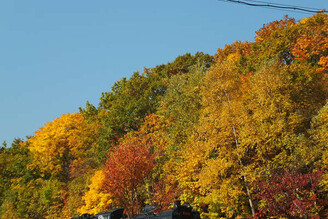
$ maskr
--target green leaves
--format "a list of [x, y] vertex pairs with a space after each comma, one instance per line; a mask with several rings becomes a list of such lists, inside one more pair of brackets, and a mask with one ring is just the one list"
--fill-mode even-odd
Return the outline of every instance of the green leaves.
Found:
[[[111, 90], [101, 94], [99, 106], [94, 106], [87, 101], [85, 109], [80, 108], [80, 113], [67, 114], [46, 124], [25, 142], [17, 139], [11, 147], [1, 147], [0, 152], [0, 213], [2, 217], [65, 218], [88, 212], [94, 214], [111, 207], [126, 206], [130, 215], [144, 205], [157, 201], [164, 209], [175, 198], [191, 203], [197, 211], [210, 204], [202, 213], [206, 218], [231, 217], [249, 218], [262, 209], [269, 209], [269, 203], [272, 179], [277, 189], [280, 182], [287, 179], [291, 194], [297, 194], [291, 202], [283, 194], [271, 193], [285, 209], [297, 202], [304, 207], [302, 217], [317, 215], [324, 218], [328, 191], [328, 156], [327, 152], [328, 134], [327, 44], [328, 15], [318, 14], [298, 22], [289, 18], [270, 23], [259, 30], [254, 42], [236, 42], [218, 50], [214, 57], [203, 53], [187, 54], [177, 57], [173, 62], [145, 69], [143, 73], [135, 72], [129, 79], [124, 78], [116, 82]], [[312, 175], [322, 169], [321, 179], [312, 179], [315, 189], [307, 189]], [[308, 207], [298, 198], [304, 195], [310, 200], [318, 200], [317, 207], [311, 203]], [[270, 171], [281, 169], [298, 170], [297, 174], [291, 175], [286, 171], [280, 176]], [[268, 199], [260, 201], [256, 199], [258, 195], [266, 195]], [[271, 217], [281, 213], [274, 213], [270, 210]], [[292, 209], [292, 216], [297, 211]], [[299, 185], [297, 189], [292, 185]]]

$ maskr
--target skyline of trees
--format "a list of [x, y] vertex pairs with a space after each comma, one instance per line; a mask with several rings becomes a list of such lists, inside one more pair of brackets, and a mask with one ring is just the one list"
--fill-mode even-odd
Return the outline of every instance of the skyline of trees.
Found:
[[172, 62], [133, 73], [129, 79], [123, 78], [115, 83], [111, 90], [101, 94], [99, 105], [94, 106], [87, 102], [85, 108], [80, 108], [78, 113], [66, 114], [46, 124], [25, 141], [16, 139], [10, 147], [3, 146], [0, 150], [0, 218], [68, 218], [85, 213], [95, 214], [113, 207], [125, 207], [129, 216], [139, 212], [145, 205], [154, 204], [158, 210], [168, 209], [175, 199], [180, 199], [201, 212], [202, 218], [234, 218], [299, 217], [318, 218], [328, 216], [328, 102], [328, 14], [319, 13], [299, 21], [288, 17], [266, 24], [256, 32], [255, 42], [236, 42], [219, 49], [213, 57], [198, 51], [194, 56], [188, 53], [178, 57]]

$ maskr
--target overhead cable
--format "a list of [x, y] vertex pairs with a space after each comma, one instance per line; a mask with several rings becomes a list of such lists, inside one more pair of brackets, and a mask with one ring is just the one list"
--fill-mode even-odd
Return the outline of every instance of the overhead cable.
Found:
[[220, 1], [242, 4], [250, 6], [259, 7], [265, 7], [269, 8], [278, 9], [292, 10], [305, 12], [310, 13], [319, 13], [317, 12], [327, 13], [328, 11], [324, 9], [320, 10], [320, 9], [305, 7], [289, 5], [274, 3], [259, 1], [251, 0], [247, 1], [233, 0], [218, 0]]

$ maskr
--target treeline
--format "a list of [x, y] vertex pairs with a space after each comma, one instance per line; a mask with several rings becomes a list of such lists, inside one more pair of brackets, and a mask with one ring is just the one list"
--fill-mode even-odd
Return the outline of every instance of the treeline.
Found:
[[328, 88], [327, 84], [328, 62], [328, 14], [319, 13], [297, 22], [289, 17], [268, 24], [256, 32], [255, 42], [236, 42], [221, 49], [213, 56], [199, 52], [194, 55], [188, 54], [177, 57], [172, 63], [144, 69], [142, 73], [136, 72], [128, 79], [124, 78], [116, 82], [110, 91], [102, 93], [98, 107], [87, 103], [85, 108], [81, 108], [79, 113], [64, 115], [46, 124], [25, 141], [18, 139], [9, 147], [3, 146], [0, 151], [0, 218], [68, 218], [85, 213], [95, 214], [113, 207], [125, 207], [128, 215], [137, 214], [144, 205], [153, 204], [160, 210], [167, 209], [174, 200], [179, 199], [190, 204], [202, 213], [202, 218], [265, 218], [271, 216], [293, 218], [303, 217], [322, 218], [327, 217], [328, 199]]

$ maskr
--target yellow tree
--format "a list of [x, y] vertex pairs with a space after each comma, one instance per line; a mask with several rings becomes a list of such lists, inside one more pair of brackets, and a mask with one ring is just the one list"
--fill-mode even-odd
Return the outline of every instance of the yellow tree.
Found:
[[[60, 200], [51, 198], [46, 204], [52, 208], [54, 207], [61, 213], [61, 217], [67, 217], [75, 213], [82, 203], [80, 198], [87, 188], [87, 184], [80, 180], [89, 172], [93, 170], [97, 165], [94, 150], [97, 137], [97, 131], [99, 126], [96, 122], [92, 123], [87, 123], [84, 119], [82, 114], [76, 113], [63, 115], [51, 122], [47, 123], [37, 131], [28, 141], [28, 147], [32, 153], [32, 162], [29, 168], [36, 168], [40, 170], [41, 176], [50, 185], [56, 186], [57, 190], [50, 191], [53, 197], [59, 197]], [[48, 193], [48, 190], [44, 192]]]
[[276, 60], [267, 63], [253, 73], [244, 74], [238, 65], [242, 57], [241, 53], [232, 53], [223, 61], [215, 65], [206, 75], [203, 92], [203, 108], [198, 133], [193, 134], [194, 144], [187, 149], [179, 173], [183, 188], [191, 190], [198, 195], [198, 202], [210, 203], [210, 212], [219, 212], [223, 215], [230, 216], [238, 215], [245, 217], [255, 213], [255, 205], [252, 196], [253, 191], [252, 183], [262, 175], [267, 172], [269, 167], [273, 165], [287, 165], [305, 156], [304, 149], [308, 146], [308, 142], [302, 134], [305, 130], [307, 120], [303, 112], [296, 109], [298, 105], [292, 95], [296, 87], [289, 72], [283, 68], [283, 64]]
[[105, 175], [103, 171], [104, 170], [99, 170], [94, 173], [94, 174], [91, 179], [91, 184], [89, 185], [89, 189], [84, 195], [82, 198], [85, 204], [79, 209], [78, 210], [79, 213], [84, 214], [83, 213], [96, 214], [102, 211], [108, 210], [111, 207], [112, 203], [112, 198], [109, 192], [104, 189], [104, 185]]
[[47, 123], [37, 131], [36, 131], [34, 136], [28, 140], [29, 148], [33, 154], [33, 160], [32, 165], [39, 167], [42, 173], [46, 176], [55, 175], [62, 179], [67, 181], [70, 177], [73, 178], [85, 172], [93, 166], [92, 161], [85, 159], [88, 157], [92, 157], [93, 151], [93, 145], [96, 141], [97, 125], [93, 124], [89, 124], [84, 121], [82, 114], [75, 113], [73, 114], [65, 114], [51, 122]]
[[[195, 143], [188, 148], [183, 156], [184, 160], [180, 165], [179, 180], [181, 180], [181, 188], [191, 191], [196, 196], [192, 198], [194, 202], [204, 202], [210, 204], [210, 211], [215, 212], [220, 212], [229, 216], [238, 212], [247, 212], [238, 200], [241, 196], [249, 200], [250, 205], [253, 210], [253, 202], [250, 195], [245, 172], [246, 165], [243, 161], [239, 142], [238, 131], [244, 120], [238, 115], [241, 109], [239, 102], [242, 91], [244, 78], [238, 72], [237, 64], [243, 55], [238, 51], [227, 56], [226, 60], [215, 65], [206, 75], [202, 93], [203, 97], [203, 108], [198, 131], [192, 135]], [[231, 188], [232, 192], [227, 192], [226, 188]], [[243, 179], [239, 180], [242, 175]]]
[[328, 141], [328, 104], [327, 104], [319, 111], [318, 115], [313, 118], [312, 122], [312, 126], [310, 130], [310, 132], [311, 136], [314, 141], [314, 145], [313, 145], [312, 149], [308, 155], [310, 155], [315, 162], [315, 168], [318, 169], [325, 169], [326, 171], [323, 175], [322, 179], [321, 184], [324, 188], [325, 192], [326, 191], [328, 190], [328, 174], [327, 170], [328, 166], [328, 147], [327, 149]]

